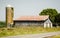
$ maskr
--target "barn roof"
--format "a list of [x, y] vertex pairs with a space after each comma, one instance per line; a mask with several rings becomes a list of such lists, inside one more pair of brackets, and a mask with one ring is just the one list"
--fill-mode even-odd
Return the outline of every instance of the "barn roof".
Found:
[[23, 21], [27, 20], [32, 21], [32, 20], [36, 21], [34, 20], [38, 21], [45, 20], [49, 18], [49, 15], [41, 15], [39, 16], [22, 16], [15, 19], [16, 20], [23, 20]]

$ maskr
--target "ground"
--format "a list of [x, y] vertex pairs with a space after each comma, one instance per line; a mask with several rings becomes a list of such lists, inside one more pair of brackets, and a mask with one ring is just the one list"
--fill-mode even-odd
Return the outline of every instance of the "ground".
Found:
[[33, 34], [21, 35], [14, 36], [2, 37], [0, 38], [50, 38], [52, 36], [60, 34], [60, 30], [59, 32], [53, 32], [45, 33], [37, 34]]

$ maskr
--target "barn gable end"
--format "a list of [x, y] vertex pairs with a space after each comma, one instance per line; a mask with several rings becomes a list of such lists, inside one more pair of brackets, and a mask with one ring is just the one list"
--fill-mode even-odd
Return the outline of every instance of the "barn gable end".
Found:
[[44, 22], [44, 27], [52, 27], [52, 23], [49, 18]]

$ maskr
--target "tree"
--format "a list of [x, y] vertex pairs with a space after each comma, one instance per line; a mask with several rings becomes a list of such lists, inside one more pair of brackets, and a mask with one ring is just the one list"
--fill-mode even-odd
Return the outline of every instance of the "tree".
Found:
[[60, 25], [60, 13], [55, 16], [55, 21], [58, 25], [59, 27]]
[[55, 18], [55, 22], [60, 23], [60, 13], [56, 15]]
[[47, 8], [49, 9], [44, 9], [41, 11], [42, 12], [38, 14], [41, 15], [49, 15], [51, 21], [54, 22], [55, 17], [58, 13], [56, 9]]
[[5, 27], [5, 22], [1, 21], [0, 22], [0, 28]]

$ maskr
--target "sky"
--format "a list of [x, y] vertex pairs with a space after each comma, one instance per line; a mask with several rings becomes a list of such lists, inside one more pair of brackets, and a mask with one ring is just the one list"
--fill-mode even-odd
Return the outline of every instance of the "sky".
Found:
[[5, 17], [6, 13], [5, 7], [8, 5], [10, 5], [14, 7], [14, 19], [15, 19], [21, 16], [34, 16], [32, 15], [37, 16], [38, 16], [40, 12], [44, 9], [51, 8], [56, 9], [60, 14], [60, 0], [0, 0], [0, 21], [5, 21], [5, 19], [6, 15]]

